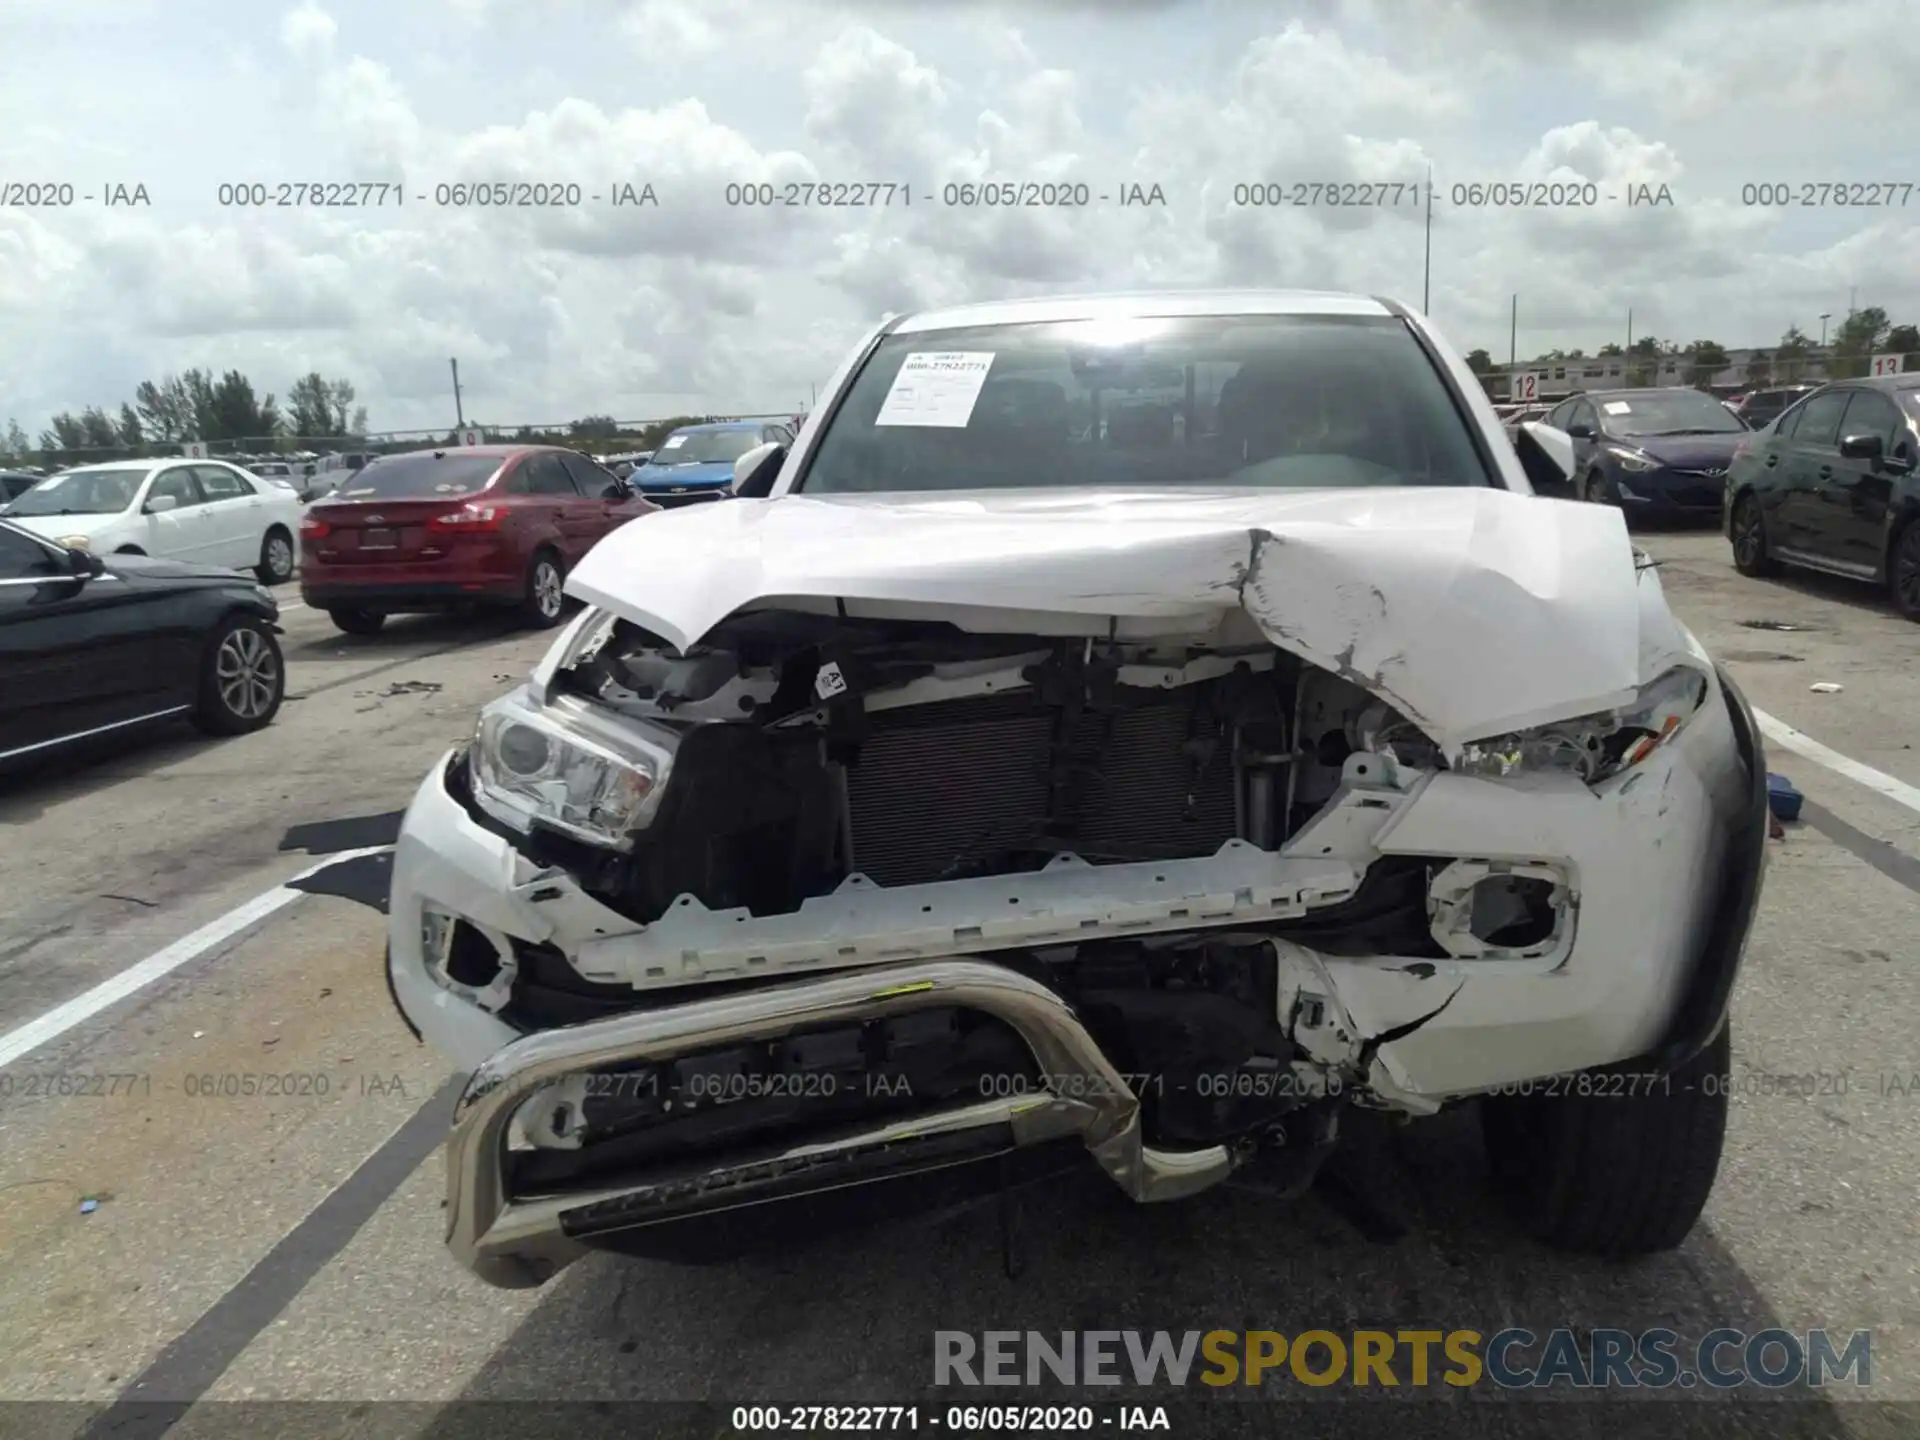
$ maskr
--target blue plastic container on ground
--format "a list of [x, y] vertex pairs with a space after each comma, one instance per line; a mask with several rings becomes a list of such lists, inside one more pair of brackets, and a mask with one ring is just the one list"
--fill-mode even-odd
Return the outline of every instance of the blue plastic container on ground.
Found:
[[1803, 796], [1785, 776], [1769, 772], [1768, 779], [1769, 804], [1773, 814], [1783, 822], [1798, 820], [1801, 809]]

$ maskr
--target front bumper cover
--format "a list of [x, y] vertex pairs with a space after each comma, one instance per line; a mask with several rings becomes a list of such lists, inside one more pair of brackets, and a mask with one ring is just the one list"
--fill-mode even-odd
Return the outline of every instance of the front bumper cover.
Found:
[[[448, 1244], [462, 1263], [493, 1285], [534, 1286], [611, 1235], [924, 1174], [960, 1160], [1005, 1156], [1075, 1137], [1125, 1193], [1145, 1202], [1191, 1195], [1226, 1176], [1240, 1157], [1224, 1147], [1169, 1152], [1147, 1145], [1140, 1129], [1140, 1101], [1065, 1001], [1046, 986], [991, 961], [954, 956], [828, 973], [522, 1036], [503, 1020], [436, 985], [418, 965], [420, 854], [409, 857], [408, 830], [424, 830], [436, 850], [431, 859], [481, 883], [462, 887], [473, 922], [524, 935], [528, 921], [513, 899], [526, 863], [497, 837], [473, 827], [433, 826], [435, 807], [450, 804], [439, 772], [429, 778], [404, 829], [395, 874], [389, 981], [404, 1016], [457, 1058], [477, 1066], [458, 1106], [448, 1150]], [[1691, 877], [1702, 891], [1682, 950], [1625, 968], [1634, 933], [1621, 932], [1622, 954], [1528, 965], [1508, 960], [1441, 967], [1476, 978], [1424, 996], [1425, 1012], [1408, 1024], [1379, 999], [1410, 984], [1405, 962], [1335, 960], [1284, 940], [1272, 941], [1287, 993], [1333, 999], [1320, 1033], [1297, 1036], [1306, 1052], [1332, 1069], [1361, 1061], [1353, 1080], [1417, 1109], [1516, 1077], [1640, 1057], [1648, 1069], [1674, 1068], [1707, 1044], [1722, 1027], [1760, 891], [1767, 831], [1765, 756], [1746, 699], [1721, 673], [1726, 729], [1692, 743], [1719, 758], [1680, 805], [1701, 758], [1670, 757], [1668, 773], [1644, 778], [1701, 838]], [[1023, 1038], [1045, 1075], [1077, 1077], [1055, 1091], [991, 1099], [779, 1150], [743, 1154], [585, 1194], [509, 1199], [504, 1163], [509, 1124], [522, 1099], [569, 1076], [792, 1031], [796, 1027], [943, 1006], [975, 1007], [1005, 1021]], [[1485, 798], [1482, 790], [1436, 805], [1424, 828], [1443, 826]], [[1583, 992], [1577, 970], [1609, 962], [1622, 968]], [[1567, 1065], [1541, 1060], [1570, 1037], [1580, 1040]], [[1600, 1019], [1580, 1010], [1604, 991], [1616, 1008]], [[1517, 998], [1542, 1014], [1503, 1013]], [[1400, 827], [1417, 850], [1423, 826]]]

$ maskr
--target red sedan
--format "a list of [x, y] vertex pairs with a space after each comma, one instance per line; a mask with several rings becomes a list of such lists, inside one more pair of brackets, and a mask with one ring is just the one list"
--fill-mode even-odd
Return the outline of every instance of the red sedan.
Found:
[[543, 446], [481, 446], [398, 454], [374, 459], [338, 490], [309, 509], [301, 528], [300, 592], [306, 605], [327, 611], [339, 629], [356, 635], [377, 632], [389, 614], [433, 612], [482, 604], [512, 608], [530, 625], [550, 628], [563, 616], [563, 576], [598, 540], [624, 522], [659, 509], [591, 459], [571, 451]]

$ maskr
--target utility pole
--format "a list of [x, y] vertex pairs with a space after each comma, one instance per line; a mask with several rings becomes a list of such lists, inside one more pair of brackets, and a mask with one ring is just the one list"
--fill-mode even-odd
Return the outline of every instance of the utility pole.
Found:
[[1430, 164], [1427, 173], [1425, 216], [1425, 251], [1423, 277], [1423, 314], [1430, 314], [1430, 297], [1432, 234], [1432, 168]]
[[1627, 313], [1626, 342], [1625, 353], [1630, 358], [1633, 342], [1633, 312], [1630, 307]]
[[1512, 296], [1512, 301], [1510, 325], [1510, 369], [1517, 366], [1517, 304], [1518, 298], [1517, 293]]
[[1831, 312], [1822, 312], [1819, 317], [1821, 321], [1822, 325], [1820, 344], [1823, 349], [1825, 347], [1827, 339], [1827, 323], [1830, 317]]
[[464, 416], [458, 372], [457, 358], [450, 359], [456, 407], [457, 428], [464, 428]]

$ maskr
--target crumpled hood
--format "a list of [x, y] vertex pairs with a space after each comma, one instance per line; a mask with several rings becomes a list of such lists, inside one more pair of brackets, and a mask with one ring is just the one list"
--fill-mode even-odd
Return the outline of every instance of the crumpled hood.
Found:
[[1019, 490], [906, 495], [789, 496], [681, 509], [635, 519], [602, 541], [568, 577], [567, 589], [684, 649], [733, 612], [753, 602], [797, 597], [1188, 620], [1242, 605], [1276, 646], [1368, 687], [1447, 745], [1553, 719], [1610, 708], [1688, 651], [1687, 639], [1666, 608], [1654, 571], [1637, 571], [1624, 521], [1614, 509], [1474, 487], [1300, 491]]

